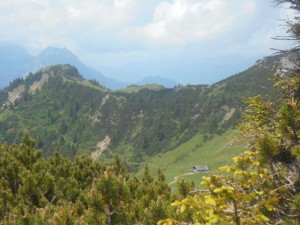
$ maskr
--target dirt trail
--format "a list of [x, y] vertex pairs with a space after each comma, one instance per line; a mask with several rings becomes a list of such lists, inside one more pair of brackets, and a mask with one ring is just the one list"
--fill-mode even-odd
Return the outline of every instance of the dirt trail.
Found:
[[192, 172], [187, 172], [189, 173], [185, 173], [181, 175], [174, 177], [174, 180], [168, 184], [170, 185], [177, 182], [178, 178], [186, 176], [194, 175], [196, 173]]
[[106, 150], [111, 141], [111, 138], [108, 136], [106, 136], [103, 140], [97, 143], [97, 146], [96, 151], [95, 151], [91, 153], [91, 158], [94, 160], [100, 159], [99, 158], [102, 154], [104, 150]]

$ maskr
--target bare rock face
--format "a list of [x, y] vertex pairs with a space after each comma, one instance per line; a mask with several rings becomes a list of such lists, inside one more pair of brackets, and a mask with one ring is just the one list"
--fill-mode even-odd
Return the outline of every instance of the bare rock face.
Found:
[[267, 57], [263, 59], [256, 62], [256, 66], [259, 66], [268, 69], [276, 71], [276, 74], [281, 75], [285, 74], [291, 71], [296, 69], [300, 69], [300, 51], [295, 51], [291, 52], [286, 53], [273, 56]]
[[297, 52], [293, 52], [285, 54], [280, 58], [280, 64], [278, 70], [277, 68], [277, 73], [281, 74], [284, 73], [290, 72], [292, 70], [298, 69], [300, 68], [300, 64], [299, 60], [300, 58], [300, 54], [297, 50]]
[[25, 89], [25, 85], [19, 85], [18, 87], [9, 92], [8, 93], [8, 97], [6, 102], [1, 106], [1, 110], [3, 110], [10, 107], [10, 106], [15, 104], [19, 99], [21, 99], [23, 92], [24, 94]]
[[104, 150], [106, 150], [109, 145], [111, 141], [111, 138], [107, 135], [103, 140], [98, 142], [97, 145], [96, 151], [95, 151], [91, 153], [91, 158], [94, 160], [100, 159], [99, 158], [102, 154]]

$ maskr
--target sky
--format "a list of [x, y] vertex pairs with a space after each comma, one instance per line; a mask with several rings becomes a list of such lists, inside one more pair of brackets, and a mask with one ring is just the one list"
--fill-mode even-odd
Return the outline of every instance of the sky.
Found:
[[285, 49], [291, 47], [292, 43], [273, 40], [273, 36], [286, 35], [284, 21], [293, 19], [293, 12], [286, 6], [275, 7], [271, 0], [123, 0], [0, 0], [0, 43], [7, 43], [20, 45], [33, 55], [37, 55], [48, 46], [59, 47], [66, 47], [79, 57], [84, 63], [109, 77], [128, 82], [135, 82], [147, 76], [158, 76], [168, 78], [182, 84], [194, 84], [213, 83], [244, 70], [255, 63], [259, 59], [274, 53], [270, 48]]

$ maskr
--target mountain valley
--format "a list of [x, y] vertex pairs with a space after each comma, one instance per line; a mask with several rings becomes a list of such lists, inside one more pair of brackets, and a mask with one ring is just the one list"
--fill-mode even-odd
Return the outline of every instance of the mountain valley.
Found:
[[[91, 154], [102, 160], [109, 160], [116, 153], [126, 160], [131, 172], [138, 172], [145, 162], [157, 161], [154, 157], [168, 158], [171, 154], [178, 155], [176, 149], [184, 148], [187, 156], [193, 152], [200, 153], [202, 160], [193, 157], [193, 163], [206, 163], [213, 169], [221, 165], [212, 161], [203, 160], [202, 152], [215, 150], [204, 150], [211, 140], [233, 129], [238, 123], [245, 106], [242, 101], [241, 96], [269, 95], [276, 98], [276, 91], [270, 79], [274, 73], [285, 69], [289, 56], [272, 56], [258, 62], [247, 70], [212, 85], [198, 85], [178, 86], [174, 88], [167, 88], [157, 85], [131, 86], [127, 88], [112, 91], [104, 88], [95, 81], [90, 81], [83, 78], [75, 67], [68, 65], [62, 65], [50, 66], [26, 77], [17, 79], [0, 93], [0, 140], [7, 143], [19, 143], [26, 129], [37, 142], [37, 147], [43, 150], [42, 155], [47, 156], [52, 155], [54, 149], [58, 149], [63, 154], [72, 158], [78, 153]], [[98, 144], [109, 139], [105, 149], [99, 148]], [[175, 160], [161, 160], [178, 168]], [[233, 140], [225, 140], [219, 147], [225, 146]], [[191, 164], [187, 168], [179, 173], [183, 173], [190, 168]], [[164, 165], [157, 163], [153, 168]], [[233, 155], [229, 155], [225, 159], [230, 159]], [[101, 149], [101, 153], [95, 154]], [[180, 147], [185, 145], [190, 147]], [[240, 151], [244, 150], [241, 146]], [[222, 150], [219, 154], [223, 155]]]

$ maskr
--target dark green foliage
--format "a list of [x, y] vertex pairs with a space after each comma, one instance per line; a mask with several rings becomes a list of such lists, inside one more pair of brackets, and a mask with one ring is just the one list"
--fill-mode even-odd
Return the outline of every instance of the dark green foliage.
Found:
[[[88, 157], [81, 155], [77, 155], [72, 160], [63, 156], [57, 151], [50, 157], [46, 159], [41, 157], [41, 152], [35, 149], [33, 139], [26, 133], [21, 144], [9, 146], [4, 144], [0, 144], [0, 224], [129, 224], [154, 224], [159, 220], [172, 215], [174, 211], [169, 204], [176, 198], [185, 197], [179, 192], [172, 193], [166, 182], [162, 171], [158, 170], [158, 179], [154, 179], [146, 168], [143, 180], [139, 180], [131, 176], [126, 170], [126, 164], [116, 155], [112, 163], [103, 165], [98, 161], [94, 161]], [[185, 190], [189, 191], [192, 187], [187, 185]]]
[[13, 89], [18, 87], [18, 86], [24, 82], [24, 79], [20, 77], [14, 80], [15, 81], [10, 82], [9, 88], [7, 89], [12, 90], [13, 90]]

